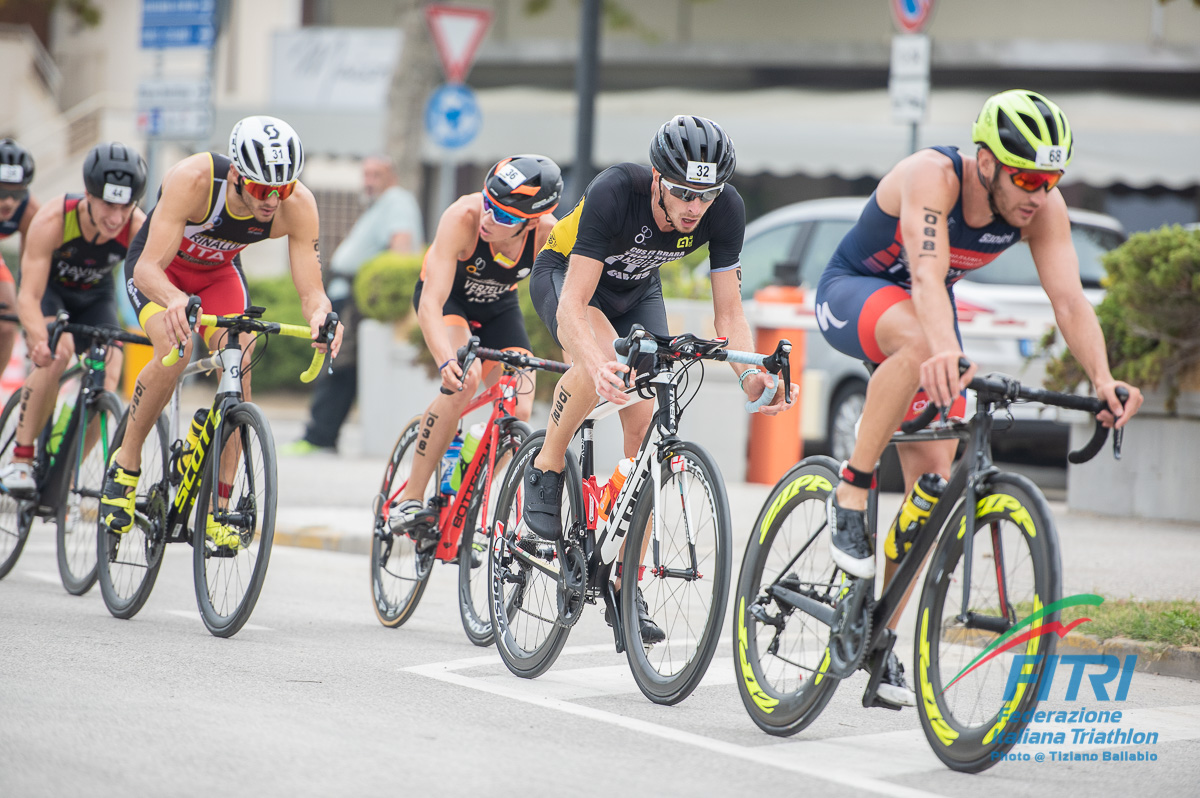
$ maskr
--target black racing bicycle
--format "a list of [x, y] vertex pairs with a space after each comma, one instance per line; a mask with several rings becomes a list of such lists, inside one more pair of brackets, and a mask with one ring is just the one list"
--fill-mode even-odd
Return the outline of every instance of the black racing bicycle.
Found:
[[[913, 675], [921, 724], [936, 755], [954, 771], [977, 772], [992, 766], [1015, 743], [1037, 703], [1045, 663], [1056, 647], [1061, 585], [1060, 551], [1053, 516], [1039, 487], [1023, 476], [999, 470], [991, 461], [992, 414], [1023, 400], [1095, 414], [1106, 408], [1099, 399], [1025, 387], [1003, 374], [974, 378], [969, 385], [977, 400], [972, 419], [923, 430], [938, 412], [932, 404], [920, 418], [905, 423], [892, 442], [959, 439], [967, 444], [943, 492], [879, 600], [874, 600], [874, 579], [857, 579], [839, 569], [831, 559], [826, 502], [839, 480], [840, 465], [828, 457], [806, 457], [779, 480], [763, 505], [751, 533], [735, 593], [733, 645], [738, 688], [749, 715], [762, 730], [775, 735], [796, 734], [817, 719], [841, 681], [869, 662], [871, 675], [861, 702], [865, 707], [890, 705], [877, 702], [877, 689], [896, 636], [887, 626], [933, 550], [919, 600]], [[1012, 656], [986, 658], [980, 653], [997, 642], [1018, 645], [1011, 653], [1042, 655], [1013, 695], [1005, 698]], [[1091, 459], [1103, 446], [1109, 431], [1098, 422], [1090, 444], [1068, 456], [1073, 464]], [[868, 533], [875, 539], [878, 525], [878, 490], [870, 490], [867, 512]], [[1114, 432], [1114, 455], [1120, 457], [1121, 429]]]
[[[56, 527], [58, 569], [65, 589], [73, 595], [83, 595], [94, 585], [97, 577], [95, 532], [110, 443], [125, 407], [117, 395], [104, 389], [107, 353], [114, 342], [150, 345], [147, 338], [114, 328], [71, 323], [68, 314], [62, 311], [49, 327], [49, 351], [55, 352], [63, 332], [90, 341], [87, 353], [65, 371], [59, 381], [57, 408], [36, 440], [33, 471], [36, 490], [33, 496], [14, 496], [0, 485], [0, 579], [17, 563], [35, 519], [52, 520]], [[20, 415], [21, 390], [12, 394], [0, 415], [0, 467], [11, 464]]]
[[[97, 541], [101, 591], [110, 614], [127, 620], [144, 606], [156, 581], [166, 544], [185, 541], [193, 547], [193, 571], [198, 608], [206, 628], [215, 636], [231, 637], [248, 621], [264, 583], [273, 540], [277, 498], [277, 458], [269, 423], [259, 406], [243, 400], [242, 374], [245, 356], [240, 339], [246, 333], [262, 339], [273, 334], [310, 340], [309, 327], [262, 320], [263, 308], [252, 306], [237, 316], [199, 315], [199, 324], [228, 331], [222, 349], [187, 366], [179, 378], [221, 369], [220, 379], [211, 408], [198, 410], [185, 441], [170, 432], [166, 416], [162, 413], [142, 446], [142, 476], [137, 487], [133, 528], [121, 535], [109, 531], [101, 518]], [[311, 382], [331, 356], [317, 350], [301, 381]], [[329, 313], [318, 339], [327, 344], [333, 340], [337, 324], [337, 314]], [[121, 446], [128, 418], [125, 414], [111, 444], [114, 451]], [[188, 304], [190, 327], [195, 328], [198, 299]], [[182, 353], [182, 346], [163, 359], [170, 366]], [[174, 417], [178, 428], [176, 391]]]

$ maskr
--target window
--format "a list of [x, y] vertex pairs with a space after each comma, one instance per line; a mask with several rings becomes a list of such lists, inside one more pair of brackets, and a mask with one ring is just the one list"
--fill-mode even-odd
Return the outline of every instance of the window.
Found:
[[[1102, 256], [1122, 243], [1125, 237], [1118, 232], [1106, 228], [1077, 224], [1072, 224], [1072, 237], [1079, 260], [1081, 280], [1085, 288], [1099, 288], [1104, 272]], [[969, 274], [964, 278], [978, 283], [991, 284], [1037, 286], [1040, 282], [1028, 244], [1021, 243], [1006, 250], [990, 264]]]
[[752, 298], [756, 291], [774, 282], [774, 268], [777, 263], [785, 261], [789, 257], [799, 225], [793, 222], [769, 229], [745, 240], [741, 254], [741, 260], [743, 276], [742, 295], [745, 299]]
[[830, 260], [843, 238], [856, 222], [855, 220], [823, 220], [813, 224], [801, 261], [801, 283], [809, 287], [815, 288], [822, 272]]

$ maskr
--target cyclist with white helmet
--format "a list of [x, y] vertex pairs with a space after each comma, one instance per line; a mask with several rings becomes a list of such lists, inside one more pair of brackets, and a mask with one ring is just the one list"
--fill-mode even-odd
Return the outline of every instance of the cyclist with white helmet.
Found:
[[[160, 189], [159, 200], [131, 245], [125, 266], [126, 288], [146, 335], [154, 345], [154, 355], [140, 373], [129, 409], [129, 420], [122, 446], [113, 454], [101, 501], [102, 521], [112, 533], [122, 534], [131, 528], [142, 444], [172, 394], [177, 377], [190, 359], [191, 335], [186, 312], [190, 294], [200, 298], [203, 313], [221, 315], [241, 313], [251, 302], [238, 255], [248, 244], [286, 236], [292, 278], [315, 340], [331, 306], [322, 284], [318, 245], [319, 227], [317, 207], [312, 192], [298, 181], [305, 159], [299, 137], [288, 123], [270, 116], [250, 116], [236, 123], [230, 135], [229, 157], [207, 152], [190, 156], [167, 171]], [[173, 366], [164, 366], [160, 360], [182, 343], [185, 355]], [[199, 331], [211, 350], [221, 345], [215, 330], [202, 327]], [[332, 347], [336, 355], [343, 331], [340, 324]], [[242, 389], [249, 399], [250, 388], [247, 369]]]
[[[842, 467], [841, 480], [828, 505], [832, 557], [839, 567], [862, 579], [875, 575], [874, 547], [865, 530], [865, 509], [873, 472], [893, 432], [906, 417], [915, 417], [929, 400], [942, 407], [966, 406], [962, 393], [977, 369], [973, 364], [960, 376], [959, 361], [964, 358], [953, 299], [953, 284], [1019, 242], [1027, 242], [1064, 339], [1111, 410], [1099, 416], [1108, 425], [1121, 427], [1136, 413], [1143, 399], [1138, 389], [1112, 379], [1103, 334], [1082, 288], [1065, 199], [1056, 187], [1073, 155], [1073, 135], [1065, 114], [1052, 101], [1033, 91], [1011, 89], [988, 98], [973, 126], [974, 157], [950, 147], [930, 147], [907, 157], [882, 178], [854, 227], [845, 236], [822, 275], [816, 292], [817, 315], [824, 337], [839, 351], [877, 365], [871, 378], [853, 453]], [[925, 472], [948, 478], [957, 441], [911, 442], [898, 447], [908, 492]], [[915, 697], [893, 652], [880, 679], [879, 698], [892, 705], [913, 705]], [[893, 576], [900, 553], [889, 547], [885, 581]], [[1123, 410], [1115, 392], [1120, 385], [1131, 395]], [[899, 609], [888, 625], [894, 629], [901, 613]]]
[[[84, 194], [63, 194], [40, 207], [29, 227], [23, 258], [18, 307], [34, 369], [24, 383], [12, 462], [0, 475], [7, 492], [23, 497], [37, 491], [33, 473], [34, 441], [53, 412], [58, 383], [73, 354], [84, 355], [90, 342], [76, 339], [69, 333], [62, 334], [55, 353], [50, 352], [47, 325], [63, 309], [74, 323], [119, 329], [114, 272], [146, 217], [137, 205], [145, 190], [148, 169], [142, 155], [118, 142], [105, 142], [90, 150], [83, 164]], [[115, 390], [120, 377], [121, 349], [118, 344], [109, 348], [105, 382], [106, 390]]]
[[[417, 537], [419, 546], [436, 544], [436, 515], [424, 507], [424, 492], [455, 432], [457, 422], [485, 376], [485, 367], [477, 361], [465, 376], [456, 359], [456, 350], [477, 335], [485, 348], [531, 351], [517, 294], [517, 284], [531, 273], [536, 253], [544, 246], [557, 220], [552, 213], [561, 199], [563, 183], [558, 165], [541, 155], [519, 155], [502, 159], [487, 172], [482, 191], [462, 196], [442, 214], [434, 240], [426, 254], [413, 299], [426, 344], [439, 366], [442, 385], [450, 394], [440, 394], [427, 409], [421, 428], [422, 444], [417, 447], [411, 475], [393, 514], [396, 529]], [[514, 416], [527, 423], [532, 412], [533, 386], [518, 396]], [[500, 371], [494, 368], [487, 376], [493, 383]], [[430, 532], [424, 540], [418, 532]]]
[[[23, 257], [28, 233], [32, 220], [41, 205], [28, 190], [35, 173], [35, 162], [27, 150], [11, 138], [0, 139], [0, 241], [20, 232], [21, 238], [19, 257]], [[5, 305], [4, 312], [16, 313], [17, 298], [14, 275], [0, 255], [0, 304]], [[0, 321], [0, 371], [7, 367], [10, 360], [18, 326], [11, 321]]]
[[[588, 186], [576, 207], [557, 224], [535, 262], [530, 293], [541, 318], [572, 360], [572, 367], [557, 384], [544, 446], [525, 472], [526, 494], [525, 521], [542, 538], [558, 540], [562, 527], [560, 512], [565, 454], [571, 438], [601, 397], [618, 406], [629, 402], [623, 387], [629, 367], [618, 363], [612, 341], [628, 334], [635, 322], [656, 335], [669, 334], [658, 267], [709, 244], [716, 334], [727, 338], [732, 349], [753, 350], [754, 342], [742, 308], [740, 256], [745, 230], [744, 203], [730, 181], [737, 166], [733, 143], [721, 126], [704, 117], [679, 115], [662, 125], [650, 143], [650, 167], [625, 162], [604, 170]], [[626, 457], [634, 456], [648, 429], [654, 406], [646, 401], [620, 411]], [[750, 399], [757, 399], [771, 382], [760, 370], [731, 363]], [[666, 636], [652, 619], [638, 589], [639, 631], [645, 644], [660, 642]], [[770, 416], [786, 408], [782, 391], [761, 411]]]

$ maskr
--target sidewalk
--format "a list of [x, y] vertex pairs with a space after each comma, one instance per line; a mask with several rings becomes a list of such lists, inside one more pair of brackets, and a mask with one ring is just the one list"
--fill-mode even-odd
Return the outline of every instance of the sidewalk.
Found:
[[[1093, 592], [1110, 598], [1158, 600], [1200, 598], [1200, 523], [1183, 523], [1093, 515], [1069, 510], [1063, 501], [1050, 501], [1062, 547], [1063, 577], [1062, 596]], [[361, 456], [361, 432], [353, 415], [342, 431], [341, 454], [279, 458], [280, 495], [275, 543], [357, 554], [369, 554], [373, 521], [372, 503], [379, 489], [385, 460]], [[1200, 652], [1180, 651], [1166, 657], [1146, 646], [1110, 641], [1103, 645], [1086, 635], [1072, 634], [1059, 649], [1065, 653], [1139, 653], [1139, 668], [1200, 680]], [[751, 526], [770, 489], [767, 485], [728, 483], [727, 487], [734, 526], [735, 573]], [[263, 401], [279, 447], [300, 437], [307, 414], [306, 400], [269, 398]], [[900, 494], [886, 494], [881, 498], [880, 517], [891, 518], [900, 504]]]

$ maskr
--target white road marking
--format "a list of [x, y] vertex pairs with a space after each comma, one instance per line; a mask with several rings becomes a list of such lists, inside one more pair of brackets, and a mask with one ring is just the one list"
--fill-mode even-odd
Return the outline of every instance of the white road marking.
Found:
[[[608, 693], [615, 684], [613, 675], [604, 672], [613, 668], [585, 668], [583, 677], [571, 677], [568, 669], [548, 673], [536, 680], [515, 679], [510, 675], [479, 677], [466, 676], [458, 671], [501, 663], [498, 654], [480, 657], [407, 667], [402, 670], [440, 681], [612, 725], [761, 765], [804, 775], [882, 795], [904, 798], [936, 798], [937, 794], [887, 782], [864, 774], [863, 761], [864, 740], [875, 737], [890, 737], [894, 735], [871, 735], [848, 738], [845, 744], [831, 749], [838, 755], [837, 761], [827, 762], [822, 756], [810, 756], [809, 741], [804, 742], [805, 763], [785, 753], [801, 743], [748, 747], [574, 703], [563, 698], [563, 694], [578, 698]], [[941, 767], [918, 732], [900, 733], [921, 742], [920, 748], [908, 740], [902, 740], [904, 755], [911, 761], [904, 762], [914, 770], [927, 771]], [[564, 648], [560, 657], [613, 650], [611, 644]], [[585, 695], [579, 694], [585, 683], [594, 688]], [[627, 668], [623, 668], [628, 685], [634, 684]]]

